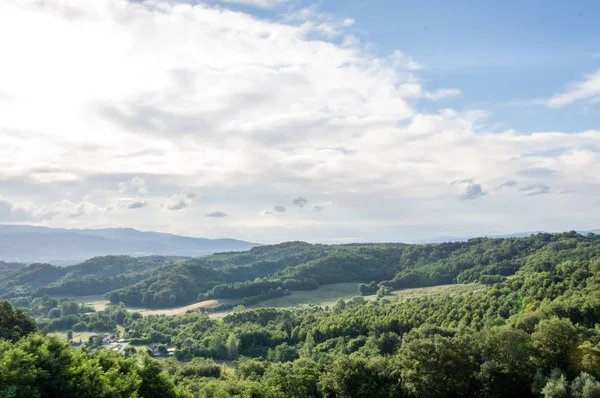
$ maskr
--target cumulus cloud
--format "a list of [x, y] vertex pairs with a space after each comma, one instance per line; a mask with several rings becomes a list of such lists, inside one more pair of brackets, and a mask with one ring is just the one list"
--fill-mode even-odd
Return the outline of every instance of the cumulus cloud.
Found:
[[223, 218], [228, 216], [228, 214], [224, 212], [220, 211], [216, 211], [212, 212], [205, 214], [205, 217], [216, 218]]
[[540, 195], [549, 194], [551, 193], [551, 189], [548, 185], [544, 184], [534, 184], [523, 187], [519, 190], [526, 196], [533, 196]]
[[553, 169], [544, 167], [531, 167], [529, 168], [523, 169], [518, 171], [518, 174], [522, 176], [535, 177], [541, 177], [553, 175], [556, 172]]
[[390, 59], [394, 66], [402, 69], [414, 71], [418, 70], [423, 69], [423, 66], [410, 57], [400, 51], [396, 50], [391, 54]]
[[426, 99], [435, 100], [439, 100], [441, 99], [454, 97], [461, 96], [462, 94], [461, 90], [457, 89], [439, 89], [432, 92], [425, 92], [424, 96]]
[[313, 206], [312, 211], [315, 212], [320, 212], [325, 209], [324, 208], [324, 207], [318, 205], [314, 205], [316, 206]]
[[282, 213], [286, 212], [286, 208], [282, 206], [278, 205], [276, 205], [269, 209], [264, 210], [260, 213], [263, 215], [269, 215], [277, 213]]
[[292, 204], [299, 207], [304, 207], [308, 202], [308, 200], [306, 198], [299, 196], [292, 201]]
[[163, 207], [167, 209], [172, 211], [176, 211], [184, 209], [191, 205], [193, 201], [196, 197], [195, 193], [190, 191], [184, 190], [179, 193], [174, 195], [168, 199], [164, 200]]
[[282, 5], [288, 1], [286, 0], [218, 0], [224, 3], [237, 4], [245, 5], [250, 6], [261, 8], [274, 8]]
[[124, 194], [137, 193], [144, 194], [148, 194], [148, 189], [146, 183], [144, 179], [139, 177], [133, 177], [132, 179], [126, 182], [119, 182], [118, 186], [119, 188], [119, 193]]
[[11, 201], [0, 198], [0, 222], [38, 222], [51, 219], [59, 213], [55, 209], [39, 207], [28, 203], [16, 205], [11, 202]]
[[[378, 57], [347, 28], [354, 22], [346, 16], [327, 15], [313, 8], [282, 17], [245, 13], [246, 7], [228, 8], [227, 3], [170, 1], [133, 2], [124, 0], [78, 1], [0, 1], [0, 46], [3, 50], [0, 78], [2, 97], [0, 104], [0, 189], [5, 197], [19, 198], [17, 209], [3, 212], [27, 220], [49, 208], [53, 225], [105, 226], [126, 225], [184, 233], [194, 228], [195, 233], [230, 235], [262, 242], [303, 238], [314, 240], [344, 236], [403, 237], [387, 225], [426, 225], [436, 234], [440, 225], [451, 225], [469, 232], [483, 225], [503, 229], [508, 224], [494, 215], [504, 206], [514, 209], [515, 218], [510, 229], [559, 229], [572, 223], [592, 223], [600, 194], [600, 130], [592, 129], [572, 132], [493, 130], [487, 125], [485, 110], [458, 111], [449, 107], [432, 112], [426, 101], [458, 93], [424, 83], [419, 74], [423, 66], [402, 51]], [[303, 212], [290, 212], [284, 217], [258, 217], [264, 203], [286, 203], [297, 193], [337, 204], [328, 208], [332, 220], [310, 221]], [[549, 183], [576, 191], [549, 202], [536, 197], [525, 201], [518, 189], [491, 190], [472, 213], [455, 198], [473, 199], [517, 176], [520, 186]], [[202, 229], [196, 222], [212, 210], [235, 207], [237, 216], [219, 229]], [[146, 200], [148, 211], [129, 211], [123, 203]], [[180, 192], [188, 186], [207, 194], [200, 202]], [[519, 172], [538, 166], [556, 171], [551, 175]], [[582, 211], [574, 215], [562, 215], [568, 200]], [[472, 177], [448, 189], [448, 181]], [[71, 191], [69, 204], [56, 205]], [[163, 208], [150, 218], [146, 212]]]
[[513, 187], [517, 185], [517, 182], [513, 180], [507, 180], [498, 185], [497, 190], [499, 190], [505, 188], [509, 188]]
[[142, 208], [147, 206], [147, 202], [145, 201], [134, 201], [128, 204], [127, 203], [127, 208], [130, 209], [137, 209]]
[[457, 185], [459, 188], [459, 198], [462, 200], [472, 200], [487, 194], [483, 189], [481, 184], [473, 182], [473, 179], [465, 179], [456, 181], [451, 185]]
[[568, 88], [563, 92], [550, 97], [547, 101], [547, 105], [552, 108], [560, 108], [576, 102], [585, 100], [590, 101], [596, 100], [600, 98], [600, 69], [593, 73], [585, 76], [583, 80], [570, 83]]

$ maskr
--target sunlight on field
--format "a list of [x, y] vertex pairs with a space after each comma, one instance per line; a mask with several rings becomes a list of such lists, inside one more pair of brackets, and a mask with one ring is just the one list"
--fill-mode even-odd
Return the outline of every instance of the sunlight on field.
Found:
[[78, 303], [82, 303], [94, 308], [96, 311], [100, 311], [104, 310], [109, 303], [109, 301], [105, 299], [103, 295], [91, 295], [87, 296], [54, 296], [58, 299], [65, 298], [72, 299], [78, 302]]
[[202, 308], [208, 308], [213, 307], [221, 303], [217, 300], [208, 300], [201, 302], [196, 303], [186, 306], [180, 307], [167, 309], [147, 310], [143, 310], [131, 308], [127, 310], [138, 312], [143, 316], [156, 315], [179, 315], [184, 314], [188, 311], [197, 309]]
[[[346, 301], [358, 295], [358, 283], [341, 283], [322, 286], [317, 289], [308, 291], [295, 291], [287, 296], [272, 299], [247, 307], [250, 308], [290, 308], [302, 305], [333, 306], [340, 297]], [[479, 284], [454, 284], [429, 287], [406, 289], [394, 291], [386, 297], [393, 301], [401, 301], [412, 298], [446, 295], [458, 295], [483, 290], [487, 286]], [[131, 312], [139, 312], [142, 316], [157, 315], [179, 315], [202, 308], [211, 308], [223, 303], [232, 304], [234, 300], [208, 300], [180, 307], [164, 309], [126, 308]], [[81, 303], [87, 304], [93, 307], [98, 311], [105, 309], [109, 302], [100, 295], [95, 296], [76, 296], [70, 297]], [[220, 312], [213, 312], [206, 314], [212, 319], [222, 319], [232, 311], [224, 311]], [[376, 295], [369, 295], [364, 298], [369, 301], [376, 300]], [[85, 337], [87, 333], [79, 333]]]
[[[443, 285], [419, 288], [405, 289], [393, 291], [387, 298], [393, 300], [395, 299], [400, 301], [412, 298], [437, 296], [444, 295], [459, 295], [484, 290], [487, 286], [475, 283], [470, 284], [459, 284]], [[365, 299], [370, 300], [376, 300], [376, 295], [365, 296]]]
[[283, 308], [294, 307], [300, 305], [306, 305], [310, 304], [322, 306], [329, 306], [334, 305], [337, 299], [342, 298], [346, 300], [350, 299], [358, 294], [358, 283], [342, 283], [322, 286], [317, 289], [308, 291], [294, 291], [288, 296], [271, 299], [249, 307], [250, 308], [268, 307]]
[[[73, 332], [73, 337], [72, 341], [77, 342], [82, 341], [80, 342], [84, 343], [88, 342], [90, 336], [94, 335], [98, 335], [102, 336], [107, 332], [90, 332], [86, 331], [84, 332]], [[66, 341], [67, 339], [67, 333], [68, 332], [65, 331], [61, 332], [54, 332], [49, 334], [51, 334], [55, 335]]]

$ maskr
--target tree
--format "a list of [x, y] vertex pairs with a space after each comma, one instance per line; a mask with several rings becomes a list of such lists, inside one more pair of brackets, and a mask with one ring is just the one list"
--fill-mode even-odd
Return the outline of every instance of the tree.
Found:
[[73, 331], [71, 330], [70, 329], [67, 333], [67, 339], [68, 341], [72, 341], [73, 339]]
[[319, 397], [318, 384], [318, 370], [316, 364], [309, 360], [302, 359], [294, 362], [282, 363], [274, 364], [268, 368], [264, 376], [263, 381], [265, 385], [275, 392], [272, 396], [277, 397], [311, 398]]
[[308, 358], [312, 358], [313, 354], [313, 351], [316, 344], [313, 333], [309, 331], [306, 335], [305, 341], [303, 347], [302, 345], [301, 353], [303, 357]]
[[161, 356], [162, 355], [166, 355], [168, 353], [168, 349], [166, 345], [162, 344], [158, 345], [157, 349]]
[[478, 367], [474, 357], [476, 346], [472, 340], [466, 337], [443, 337], [437, 334], [424, 338], [409, 339], [405, 337], [396, 357], [404, 387], [409, 394], [415, 396], [451, 396], [459, 394], [463, 396], [473, 396], [479, 387], [475, 378]]
[[343, 311], [346, 307], [346, 303], [344, 299], [343, 298], [339, 298], [336, 302], [334, 309], [335, 312], [339, 313]]
[[237, 359], [238, 357], [238, 351], [240, 342], [236, 335], [234, 333], [230, 333], [226, 342], [227, 349], [229, 356], [230, 359]]
[[123, 350], [125, 357], [129, 358], [135, 356], [137, 352], [136, 348], [131, 346], [128, 346]]
[[346, 398], [387, 398], [399, 395], [395, 388], [398, 381], [390, 372], [391, 367], [387, 363], [385, 359], [376, 357], [365, 358], [357, 357], [342, 356], [337, 358], [334, 363], [330, 365], [320, 377], [319, 382], [319, 387], [325, 397]]
[[266, 365], [262, 362], [253, 359], [247, 358], [243, 358], [235, 362], [235, 371], [237, 376], [242, 379], [249, 379], [254, 380], [258, 379], [264, 375], [266, 369]]
[[571, 383], [570, 391], [573, 398], [596, 398], [600, 397], [600, 383], [592, 376], [584, 372], [582, 372], [578, 377], [574, 379]]
[[558, 369], [554, 369], [550, 378], [542, 390], [542, 395], [546, 398], [569, 398], [568, 389], [568, 382], [564, 374]]
[[535, 326], [535, 331], [532, 335], [532, 343], [538, 354], [539, 365], [546, 369], [558, 368], [559, 369], [570, 369], [570, 357], [575, 354], [578, 344], [578, 335], [576, 330], [572, 323], [567, 319], [552, 318], [554, 319], [544, 320]]
[[163, 371], [159, 363], [148, 356], [145, 356], [143, 360], [143, 367], [138, 372], [142, 379], [142, 380], [139, 390], [139, 396], [146, 398], [154, 397], [167, 398], [173, 398], [177, 397], [174, 384]]
[[282, 343], [273, 349], [269, 349], [268, 355], [268, 359], [273, 362], [288, 362], [293, 361], [298, 358], [298, 351], [295, 347], [291, 346], [286, 343]]
[[23, 337], [37, 330], [37, 325], [31, 316], [21, 309], [13, 307], [8, 301], [0, 301], [0, 339], [6, 339], [14, 342]]
[[523, 396], [529, 395], [533, 365], [530, 360], [532, 352], [530, 336], [525, 332], [507, 327], [495, 327], [483, 333], [481, 348], [482, 363], [480, 367], [478, 378], [482, 383], [486, 397]]

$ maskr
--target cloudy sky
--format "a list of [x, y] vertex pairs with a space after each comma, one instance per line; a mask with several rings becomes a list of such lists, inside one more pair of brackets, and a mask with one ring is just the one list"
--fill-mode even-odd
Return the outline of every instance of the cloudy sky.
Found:
[[377, 241], [413, 241], [433, 237], [600, 228], [600, 31], [597, 26], [600, 6], [596, 1], [554, 2], [464, 2], [375, 0], [330, 0], [313, 3], [300, 0], [129, 1], [125, 0], [0, 0], [0, 223], [33, 224], [60, 227], [131, 227], [205, 237], [228, 237], [268, 243], [289, 240], [320, 242]]

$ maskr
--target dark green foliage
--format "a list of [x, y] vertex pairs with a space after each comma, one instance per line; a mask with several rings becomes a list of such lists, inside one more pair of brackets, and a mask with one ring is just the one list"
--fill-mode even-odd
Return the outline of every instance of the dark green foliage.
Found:
[[37, 327], [35, 322], [31, 316], [21, 309], [13, 307], [8, 301], [2, 300], [4, 301], [0, 301], [0, 340], [4, 339], [9, 340], [14, 342], [27, 335], [36, 331]]
[[386, 294], [386, 289], [398, 289], [431, 286], [443, 284], [478, 282], [490, 285], [500, 283], [523, 268], [536, 272], [549, 269], [565, 261], [588, 261], [600, 254], [600, 238], [596, 235], [582, 236], [575, 233], [539, 234], [526, 238], [496, 239], [479, 238], [463, 242], [425, 245], [376, 244], [331, 245], [311, 245], [300, 241], [253, 248], [247, 252], [218, 254], [201, 259], [185, 261], [155, 276], [128, 287], [111, 292], [107, 297], [115, 304], [122, 302], [131, 306], [168, 307], [215, 298], [239, 300], [239, 304], [250, 305], [265, 299], [286, 294], [286, 290], [311, 290], [323, 285], [346, 282], [361, 282], [358, 294], [367, 295], [380, 291], [382, 296]]
[[11, 298], [29, 295], [39, 296], [48, 295], [86, 295], [103, 294], [112, 290], [132, 284], [156, 274], [160, 270], [172, 267], [175, 261], [168, 257], [158, 256], [135, 258], [127, 256], [107, 256], [94, 258], [80, 264], [64, 267], [59, 267], [46, 264], [34, 264], [24, 267], [15, 266], [11, 268], [12, 272], [0, 273], [0, 298]]
[[144, 360], [144, 367], [140, 368], [134, 359], [128, 360], [117, 354], [106, 351], [100, 351], [90, 354], [83, 350], [75, 350], [54, 336], [43, 336], [31, 333], [35, 331], [35, 324], [29, 315], [18, 309], [13, 308], [7, 301], [1, 301], [0, 306], [0, 366], [0, 397], [128, 397], [132, 396], [153, 397], [175, 397], [179, 396], [173, 384], [162, 371], [160, 365], [148, 358]]

